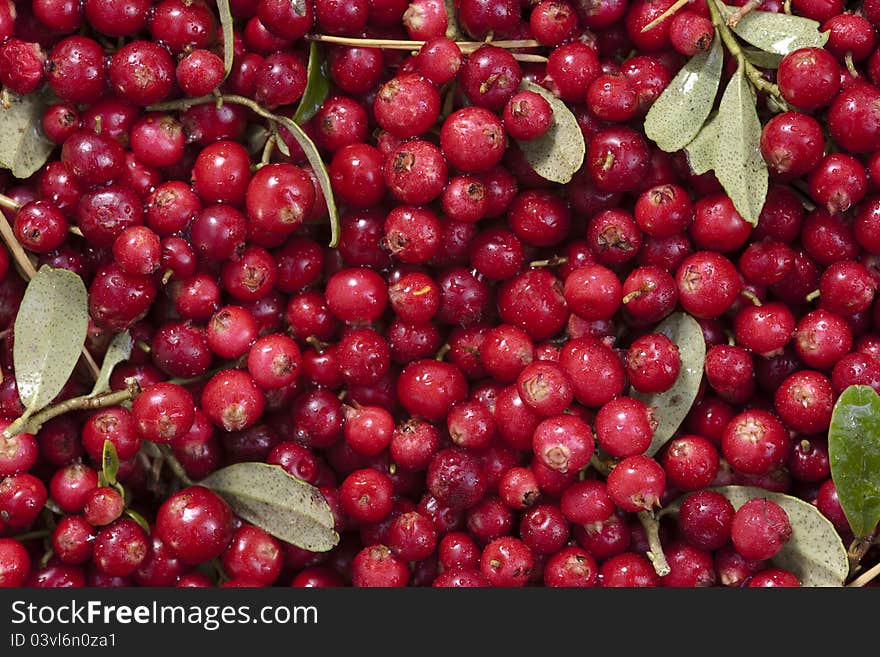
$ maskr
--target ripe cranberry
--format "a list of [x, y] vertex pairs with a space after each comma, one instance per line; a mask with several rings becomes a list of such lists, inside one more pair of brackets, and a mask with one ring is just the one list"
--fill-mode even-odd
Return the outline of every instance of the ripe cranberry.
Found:
[[603, 450], [613, 457], [620, 458], [641, 454], [650, 446], [656, 422], [650, 409], [645, 403], [634, 398], [621, 396], [609, 401], [598, 410], [595, 420], [596, 440]]
[[661, 460], [670, 482], [680, 489], [685, 491], [697, 490], [709, 485], [715, 478], [718, 472], [719, 462], [718, 452], [712, 442], [707, 439], [697, 435], [685, 435], [674, 439], [666, 446]]
[[713, 557], [711, 552], [697, 548], [683, 542], [677, 542], [663, 548], [671, 571], [660, 578], [662, 586], [669, 587], [707, 587], [714, 586], [716, 579]]
[[109, 61], [108, 70], [109, 83], [119, 97], [137, 105], [145, 106], [160, 102], [170, 95], [174, 87], [174, 75], [175, 67], [170, 55], [166, 49], [157, 43], [144, 40], [135, 40], [126, 44], [113, 53]]
[[485, 478], [478, 462], [467, 450], [455, 447], [439, 451], [432, 458], [426, 474], [426, 485], [430, 493], [442, 504], [454, 509], [462, 510], [472, 507], [482, 499], [486, 489]]
[[48, 492], [43, 481], [30, 473], [19, 473], [7, 476], [0, 483], [0, 517], [6, 525], [16, 528], [28, 527], [37, 519], [47, 501]]
[[597, 133], [590, 141], [585, 160], [597, 188], [604, 192], [631, 192], [637, 189], [647, 173], [650, 159], [647, 142], [638, 132], [628, 127], [621, 126], [607, 128]]
[[746, 559], [770, 559], [791, 539], [792, 529], [788, 515], [783, 508], [771, 500], [764, 498], [753, 498], [746, 502], [736, 510], [731, 523], [731, 540], [736, 551]]
[[679, 529], [685, 540], [691, 545], [702, 550], [716, 550], [728, 544], [730, 538], [731, 526], [735, 511], [733, 505], [720, 493], [710, 490], [701, 490], [685, 496], [682, 502], [677, 520]]
[[698, 318], [709, 319], [720, 316], [731, 307], [739, 294], [742, 283], [738, 272], [732, 262], [720, 254], [710, 251], [699, 251], [686, 257], [677, 270], [675, 277], [679, 292], [679, 299], [682, 306], [686, 311]]
[[535, 428], [532, 439], [532, 446], [535, 458], [548, 468], [567, 474], [576, 472], [588, 464], [594, 450], [593, 434], [588, 424], [576, 416], [567, 414], [560, 414], [542, 420]]
[[212, 422], [226, 431], [240, 431], [254, 424], [262, 414], [265, 403], [265, 395], [248, 373], [241, 370], [226, 369], [216, 373], [206, 384], [202, 392], [201, 401], [202, 408]]
[[833, 96], [827, 111], [827, 123], [832, 139], [844, 150], [854, 154], [874, 151], [880, 144], [880, 114], [874, 105], [880, 97], [880, 89], [867, 83], [852, 86]]
[[599, 583], [601, 587], [614, 588], [622, 587], [629, 588], [656, 587], [660, 586], [660, 580], [653, 565], [645, 556], [632, 552], [624, 552], [613, 556], [602, 562], [599, 568]]
[[238, 143], [226, 139], [209, 145], [199, 152], [192, 169], [193, 189], [204, 203], [227, 203], [239, 206], [244, 201], [250, 178], [250, 160], [246, 149]]
[[506, 140], [503, 125], [500, 118], [485, 108], [472, 106], [456, 110], [444, 120], [440, 134], [440, 145], [444, 155], [452, 166], [463, 172], [470, 173], [478, 173], [487, 172], [500, 162], [505, 152]]
[[791, 443], [787, 430], [778, 417], [769, 411], [755, 408], [741, 412], [729, 422], [722, 437], [721, 450], [725, 458], [736, 471], [755, 475], [766, 474], [779, 467], [785, 462]]
[[810, 370], [802, 370], [789, 375], [774, 392], [774, 408], [782, 421], [797, 432], [808, 435], [821, 433], [829, 428], [835, 398], [831, 381], [821, 373]]
[[516, 60], [510, 52], [487, 43], [467, 56], [461, 68], [458, 78], [462, 92], [473, 105], [495, 111], [501, 111], [519, 88], [522, 77], [522, 73]]
[[653, 459], [643, 455], [635, 455], [624, 458], [616, 465], [607, 478], [608, 494], [617, 506], [626, 511], [637, 512], [650, 509], [660, 505], [660, 501], [666, 486], [666, 478], [663, 468]]
[[510, 536], [506, 536], [495, 539], [482, 550], [480, 561], [480, 571], [492, 586], [503, 587], [522, 587], [528, 582], [535, 564], [535, 556], [531, 549], [521, 540]]
[[623, 392], [625, 384], [625, 371], [620, 359], [607, 345], [593, 338], [577, 338], [567, 342], [561, 351], [559, 363], [571, 380], [574, 387], [575, 397], [584, 406], [598, 408]]
[[185, 563], [195, 565], [219, 557], [228, 546], [234, 534], [234, 520], [232, 511], [223, 499], [212, 491], [201, 486], [190, 486], [169, 496], [161, 505], [156, 515], [156, 531], [159, 537], [178, 558]]
[[356, 587], [402, 587], [407, 585], [410, 574], [407, 564], [388, 547], [384, 545], [379, 544], [366, 546], [356, 554], [352, 563], [351, 574], [352, 585]]
[[796, 355], [806, 366], [819, 370], [830, 370], [838, 361], [843, 356], [851, 351], [853, 340], [852, 332], [845, 320], [838, 315], [818, 308], [803, 315], [796, 325], [793, 342]]
[[811, 111], [828, 105], [840, 90], [840, 66], [828, 50], [816, 47], [806, 47], [795, 50], [782, 58], [777, 74], [777, 80], [783, 97], [791, 104], [805, 111]]

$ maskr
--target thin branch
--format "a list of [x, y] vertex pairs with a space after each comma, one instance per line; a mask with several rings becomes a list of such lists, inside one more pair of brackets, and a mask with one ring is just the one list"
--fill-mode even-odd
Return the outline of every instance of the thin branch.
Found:
[[87, 395], [71, 398], [48, 407], [41, 411], [29, 417], [24, 415], [13, 422], [3, 431], [3, 436], [7, 438], [22, 433], [28, 433], [35, 434], [44, 423], [60, 415], [76, 410], [90, 410], [117, 405], [132, 399], [138, 394], [139, 390], [136, 383], [123, 390], [93, 397]]
[[873, 566], [847, 585], [849, 587], [863, 587], [872, 581], [880, 575], [880, 563]]
[[[345, 37], [332, 35], [313, 34], [305, 36], [307, 40], [357, 47], [418, 51], [426, 41], [412, 40], [377, 39]], [[505, 49], [536, 48], [542, 47], [541, 43], [535, 40], [506, 40], [492, 41], [491, 45]], [[464, 54], [472, 52], [485, 45], [485, 41], [458, 41], [456, 43]]]

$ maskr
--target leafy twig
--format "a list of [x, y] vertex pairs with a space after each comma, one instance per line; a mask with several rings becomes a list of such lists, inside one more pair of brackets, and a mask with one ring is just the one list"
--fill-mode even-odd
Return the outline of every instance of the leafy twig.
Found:
[[867, 570], [854, 580], [847, 585], [849, 587], [863, 587], [872, 581], [880, 575], [880, 563], [874, 564], [874, 566]]
[[132, 381], [124, 390], [116, 391], [102, 395], [93, 397], [86, 395], [71, 398], [48, 407], [28, 417], [24, 415], [13, 422], [3, 431], [3, 436], [7, 438], [22, 433], [36, 433], [44, 423], [60, 415], [77, 410], [90, 410], [117, 405], [130, 400], [137, 396], [139, 389], [137, 383]]
[[749, 61], [732, 31], [721, 15], [717, 4], [718, 0], [711, 0], [708, 4], [713, 25], [718, 32], [724, 44], [730, 53], [735, 58], [750, 82], [758, 90], [772, 96], [780, 108], [787, 110], [789, 105], [782, 95], [777, 85], [764, 78], [762, 72]]

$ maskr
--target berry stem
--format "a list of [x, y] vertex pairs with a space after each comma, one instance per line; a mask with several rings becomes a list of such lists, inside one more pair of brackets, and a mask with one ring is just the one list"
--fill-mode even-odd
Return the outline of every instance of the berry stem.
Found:
[[743, 17], [750, 13], [761, 5], [763, 0], [748, 0], [745, 4], [740, 7], [731, 15], [727, 21], [727, 25], [731, 28], [735, 27]]
[[181, 463], [177, 460], [172, 451], [171, 448], [166, 445], [156, 445], [161, 453], [163, 461], [168, 464], [174, 474], [181, 482], [187, 486], [192, 486], [196, 484], [187, 474]]
[[659, 523], [658, 518], [654, 512], [650, 511], [642, 511], [638, 513], [638, 517], [642, 525], [645, 530], [649, 545], [648, 557], [652, 563], [658, 576], [663, 577], [671, 571], [662, 548], [659, 535]]
[[690, 0], [677, 0], [674, 4], [646, 25], [641, 30], [642, 33], [649, 31], [664, 21], [672, 16], [685, 6], [689, 4]]
[[[423, 46], [426, 41], [414, 40], [404, 40], [357, 38], [346, 37], [331, 35], [314, 34], [305, 36], [309, 40], [356, 47], [368, 47], [401, 50], [417, 50]], [[491, 41], [492, 45], [503, 49], [528, 48], [541, 48], [541, 43], [536, 40], [523, 39], [521, 40], [509, 40]], [[485, 41], [457, 41], [456, 43], [464, 54], [472, 52], [485, 45]]]
[[847, 585], [849, 587], [863, 587], [872, 581], [880, 575], [880, 563], [877, 563], [854, 580]]

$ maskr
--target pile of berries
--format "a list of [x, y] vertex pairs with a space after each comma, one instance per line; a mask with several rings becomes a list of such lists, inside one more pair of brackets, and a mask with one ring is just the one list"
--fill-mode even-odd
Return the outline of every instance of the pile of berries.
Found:
[[[712, 173], [694, 175], [683, 152], [664, 153], [642, 131], [644, 115], [691, 55], [707, 50], [715, 32], [705, 0], [695, 0], [650, 30], [642, 29], [672, 5], [671, 0], [229, 0], [234, 40], [227, 76], [221, 11], [212, 0], [0, 0], [0, 100], [37, 95], [49, 100], [37, 127], [55, 147], [46, 163], [25, 180], [3, 171], [0, 190], [21, 209], [3, 211], [33, 263], [74, 271], [87, 285], [90, 321], [86, 346], [98, 359], [116, 334], [129, 330], [134, 348], [112, 372], [111, 389], [139, 388], [134, 402], [58, 415], [32, 434], [0, 438], [0, 586], [798, 586], [799, 577], [771, 561], [793, 536], [784, 508], [761, 496], [736, 508], [716, 488], [739, 483], [814, 503], [847, 542], [853, 539], [830, 476], [827, 433], [835, 399], [850, 384], [880, 385], [880, 48], [880, 2], [866, 0], [860, 14], [846, 11], [842, 0], [792, 0], [791, 10], [831, 31], [826, 48], [803, 48], [784, 57], [774, 78], [791, 109], [773, 114], [762, 105], [761, 151], [772, 179], [757, 227], [745, 222]], [[327, 552], [309, 552], [237, 516], [221, 496], [197, 482], [225, 465], [249, 461], [273, 463], [318, 489], [332, 510], [339, 543]], [[648, 456], [660, 410], [641, 400], [672, 388], [684, 368], [678, 344], [654, 328], [676, 312], [698, 320], [707, 347], [698, 399], [671, 440]], [[587, 155], [568, 183], [549, 182], [532, 169], [522, 147], [554, 130], [552, 103], [522, 83], [541, 84], [573, 113], [585, 139]], [[14, 320], [27, 283], [0, 249], [1, 413], [6, 426], [23, 414], [12, 363]], [[293, 117], [315, 75], [329, 80], [329, 93], [304, 126], [327, 168], [318, 171], [289, 131], [223, 95], [241, 97], [276, 115]], [[117, 487], [98, 479], [108, 439], [120, 459]], [[150, 442], [169, 449], [185, 478], [156, 463]], [[338, 243], [331, 244], [326, 178], [339, 211]], [[58, 400], [88, 393], [92, 382], [76, 373]], [[646, 519], [655, 524], [667, 566], [659, 569]], [[400, 39], [426, 42], [410, 52], [382, 46]], [[310, 47], [316, 42], [326, 61], [309, 71]], [[779, 0], [765, 0], [753, 11], [784, 11]], [[655, 513], [677, 503], [677, 514]]]

